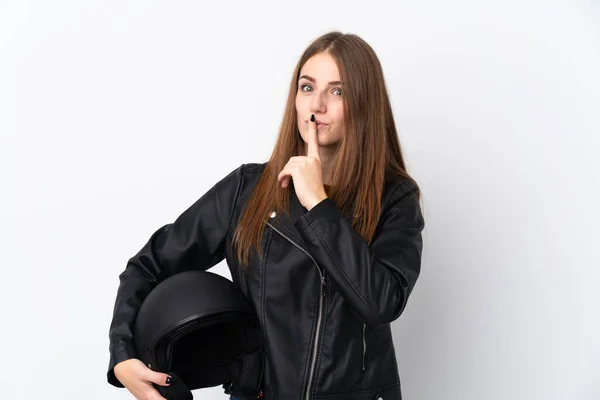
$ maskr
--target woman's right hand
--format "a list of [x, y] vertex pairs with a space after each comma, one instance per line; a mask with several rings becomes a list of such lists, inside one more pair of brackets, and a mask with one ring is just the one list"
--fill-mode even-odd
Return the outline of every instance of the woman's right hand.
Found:
[[133, 395], [138, 400], [167, 400], [153, 387], [152, 382], [161, 386], [170, 386], [167, 382], [168, 374], [154, 371], [149, 368], [139, 359], [133, 358], [118, 363], [114, 367], [114, 373], [117, 378]]

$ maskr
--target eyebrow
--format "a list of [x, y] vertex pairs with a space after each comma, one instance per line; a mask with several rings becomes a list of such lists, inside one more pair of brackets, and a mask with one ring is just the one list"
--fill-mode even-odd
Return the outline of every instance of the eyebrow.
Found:
[[[314, 83], [316, 83], [315, 79], [311, 77], [306, 75], [303, 75], [299, 77], [299, 80], [303, 78], [308, 80]], [[331, 81], [327, 84], [330, 85], [340, 85], [343, 84], [339, 81]]]

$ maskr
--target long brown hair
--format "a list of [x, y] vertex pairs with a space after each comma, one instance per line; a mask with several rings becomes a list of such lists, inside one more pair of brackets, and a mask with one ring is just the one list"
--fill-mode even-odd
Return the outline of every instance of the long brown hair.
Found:
[[[343, 85], [343, 99], [345, 135], [338, 144], [336, 163], [332, 178], [332, 185], [325, 187], [327, 194], [346, 216], [353, 206], [352, 227], [370, 244], [380, 215], [384, 182], [388, 179], [407, 179], [417, 184], [407, 173], [380, 62], [373, 49], [357, 35], [331, 31], [315, 39], [306, 49], [297, 63], [290, 83], [287, 101], [274, 150], [241, 216], [233, 237], [233, 246], [237, 247], [237, 258], [241, 267], [247, 267], [251, 246], [262, 259], [261, 237], [269, 215], [274, 210], [283, 212], [289, 216], [290, 186], [282, 188], [276, 178], [292, 156], [306, 155], [306, 145], [298, 130], [295, 100], [298, 87], [299, 72], [308, 59], [319, 53], [328, 53], [336, 62]], [[416, 193], [420, 200], [420, 191]]]

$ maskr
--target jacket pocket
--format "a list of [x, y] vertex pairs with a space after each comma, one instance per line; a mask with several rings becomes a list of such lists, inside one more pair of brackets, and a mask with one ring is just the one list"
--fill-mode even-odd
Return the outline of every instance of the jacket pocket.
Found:
[[361, 371], [363, 372], [367, 370], [367, 352], [368, 348], [367, 335], [367, 328], [366, 323], [363, 323], [362, 328], [362, 362]]

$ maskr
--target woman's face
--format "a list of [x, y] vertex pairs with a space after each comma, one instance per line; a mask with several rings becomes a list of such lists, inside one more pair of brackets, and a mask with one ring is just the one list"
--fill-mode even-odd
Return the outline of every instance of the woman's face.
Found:
[[317, 127], [318, 142], [320, 146], [327, 146], [336, 145], [345, 133], [343, 118], [343, 95], [338, 68], [333, 58], [328, 53], [321, 53], [313, 56], [301, 67], [295, 103], [297, 115], [299, 131], [304, 142], [308, 142], [308, 129], [307, 124], [310, 119], [310, 115], [314, 113]]

